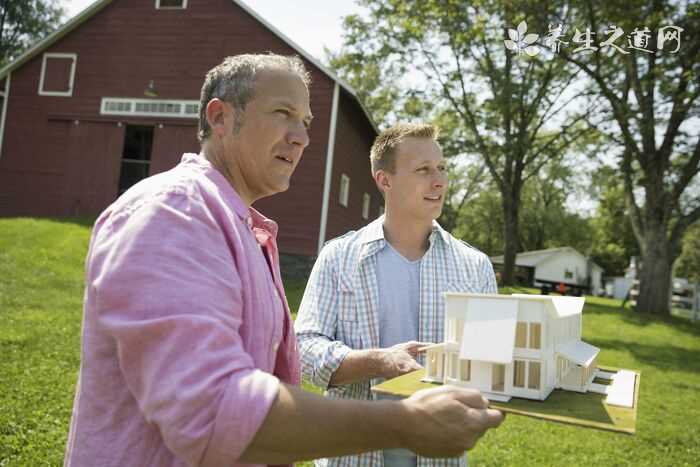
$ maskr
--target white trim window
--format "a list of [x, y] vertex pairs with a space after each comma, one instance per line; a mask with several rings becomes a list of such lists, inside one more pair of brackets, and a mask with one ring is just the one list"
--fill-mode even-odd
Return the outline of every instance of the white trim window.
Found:
[[[73, 92], [75, 74], [77, 59], [77, 54], [73, 53], [44, 53], [42, 63], [39, 85], [38, 94], [45, 96], [54, 96], [71, 97]], [[71, 60], [70, 68], [64, 77], [68, 79], [64, 86], [59, 86], [53, 89], [46, 89], [47, 81], [49, 86], [56, 86], [56, 78], [55, 74], [60, 74], [61, 70], [52, 70], [52, 67], [68, 60]], [[47, 67], [50, 71], [49, 80], [46, 79]], [[53, 62], [53, 66], [48, 62]], [[61, 76], [58, 76], [60, 82]]]
[[103, 97], [101, 101], [100, 114], [105, 115], [141, 116], [158, 117], [185, 118], [199, 119], [199, 101], [193, 100], [169, 100], [126, 98], [117, 98]]
[[364, 192], [363, 196], [362, 211], [362, 218], [366, 220], [369, 219], [370, 205], [371, 199], [369, 194]]
[[187, 9], [187, 0], [155, 0], [155, 9]]
[[350, 178], [345, 174], [341, 174], [340, 183], [340, 191], [339, 202], [341, 206], [348, 207], [349, 196], [350, 182]]

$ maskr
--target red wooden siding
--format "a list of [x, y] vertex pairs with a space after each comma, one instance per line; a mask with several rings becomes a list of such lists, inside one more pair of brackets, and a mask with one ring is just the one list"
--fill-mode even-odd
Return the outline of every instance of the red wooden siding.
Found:
[[[153, 81], [160, 99], [198, 100], [204, 73], [228, 55], [271, 52], [286, 54], [298, 53], [254, 18], [229, 0], [190, 0], [185, 10], [156, 10], [154, 1], [132, 0], [115, 0], [57, 42], [12, 72], [10, 95], [0, 163], [0, 215], [96, 215], [117, 196], [125, 124], [151, 125], [155, 127], [150, 174], [166, 170], [175, 165], [183, 152], [198, 151], [195, 120], [153, 117], [100, 116], [99, 111], [102, 97], [143, 98], [148, 82]], [[321, 210], [326, 152], [334, 82], [312, 64], [306, 62], [312, 74], [311, 107], [315, 117], [310, 134], [311, 142], [295, 173], [289, 191], [258, 202], [255, 207], [280, 224], [280, 252], [316, 255]], [[37, 93], [43, 57], [45, 52], [78, 54], [72, 97], [41, 96]], [[358, 127], [336, 142], [335, 165], [342, 164], [339, 148], [364, 148], [373, 133], [363, 114], [357, 109], [342, 117], [347, 122], [339, 126]], [[361, 193], [356, 192], [359, 176], [352, 175], [351, 205], [357, 205], [355, 218], [361, 219]], [[334, 180], [331, 208], [337, 203], [337, 175]], [[355, 107], [351, 97], [345, 97], [343, 107]], [[358, 226], [347, 218], [341, 225]], [[373, 200], [372, 215], [376, 214], [376, 204]]]
[[[361, 109], [354, 99], [342, 90], [339, 99], [333, 169], [332, 173], [326, 241], [366, 224], [375, 219], [378, 215], [379, 206], [383, 204], [383, 199], [377, 188], [371, 174], [369, 157], [370, 149], [375, 137], [374, 130], [363, 114]], [[345, 174], [350, 177], [350, 185], [348, 206], [344, 207], [339, 203], [341, 174]], [[369, 193], [371, 201], [368, 221], [362, 218], [362, 198], [364, 193]]]

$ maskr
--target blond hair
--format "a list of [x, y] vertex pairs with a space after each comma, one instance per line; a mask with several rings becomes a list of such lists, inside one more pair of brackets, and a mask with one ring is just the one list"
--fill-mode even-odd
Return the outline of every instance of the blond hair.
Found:
[[410, 137], [423, 138], [430, 138], [436, 141], [439, 134], [439, 129], [435, 126], [431, 124], [417, 123], [398, 123], [383, 131], [378, 135], [373, 144], [370, 153], [371, 170], [373, 175], [379, 170], [383, 170], [392, 173], [395, 171], [395, 163], [396, 149], [405, 139]]

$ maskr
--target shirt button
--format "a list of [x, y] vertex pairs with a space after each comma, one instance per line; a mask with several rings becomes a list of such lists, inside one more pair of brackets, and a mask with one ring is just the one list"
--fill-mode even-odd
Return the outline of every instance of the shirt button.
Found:
[[253, 221], [251, 217], [249, 216], [245, 219], [246, 221], [246, 225], [247, 223], [248, 227], [252, 227], [253, 225]]
[[276, 352], [277, 351], [279, 347], [279, 343], [278, 342], [274, 342], [272, 347], [274, 352]]

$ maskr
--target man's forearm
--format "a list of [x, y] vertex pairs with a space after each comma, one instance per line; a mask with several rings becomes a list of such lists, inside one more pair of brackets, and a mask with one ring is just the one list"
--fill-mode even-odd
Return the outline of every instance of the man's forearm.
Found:
[[374, 377], [382, 376], [382, 349], [369, 349], [367, 350], [352, 350], [343, 360], [340, 365], [331, 377], [329, 385], [333, 386], [337, 386], [366, 381]]
[[396, 424], [402, 417], [404, 409], [401, 403], [390, 401], [380, 401], [374, 402], [350, 400], [331, 400], [302, 390], [293, 386], [281, 384], [278, 396], [261, 427], [240, 459], [244, 463], [281, 464], [323, 457], [332, 457], [387, 448], [400, 447], [402, 444]]

